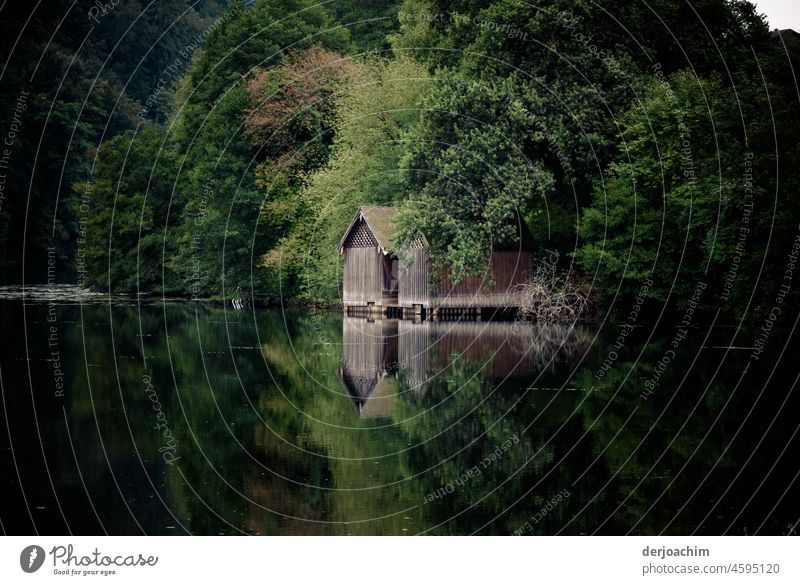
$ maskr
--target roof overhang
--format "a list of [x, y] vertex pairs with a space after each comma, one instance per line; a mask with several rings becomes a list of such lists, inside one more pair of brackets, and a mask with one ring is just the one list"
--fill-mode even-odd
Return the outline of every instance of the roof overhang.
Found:
[[392, 221], [396, 209], [392, 207], [367, 206], [359, 208], [342, 237], [337, 248], [339, 253], [343, 254], [345, 242], [352, 231], [361, 219], [365, 222], [375, 238], [380, 252], [385, 255], [389, 254], [389, 249], [391, 241], [394, 236], [394, 229]]

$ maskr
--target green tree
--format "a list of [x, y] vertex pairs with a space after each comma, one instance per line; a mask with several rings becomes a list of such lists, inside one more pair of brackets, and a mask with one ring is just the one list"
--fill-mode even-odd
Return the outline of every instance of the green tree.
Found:
[[389, 36], [397, 31], [399, 24], [397, 17], [400, 6], [402, 0], [336, 0], [328, 5], [333, 17], [340, 23], [347, 28], [350, 34], [353, 53], [375, 52], [389, 51]]
[[[707, 284], [710, 292], [703, 295], [701, 306], [728, 308], [741, 319], [749, 311], [771, 307], [797, 230], [793, 172], [784, 184], [775, 172], [775, 142], [778, 138], [783, 158], [796, 161], [799, 147], [787, 137], [796, 123], [796, 101], [770, 99], [770, 95], [786, 95], [785, 79], [770, 79], [767, 84], [745, 84], [738, 86], [739, 98], [717, 79], [703, 80], [686, 71], [650, 83], [641, 92], [642, 100], [621, 117], [627, 161], [610, 164], [604, 183], [597, 182], [594, 201], [581, 218], [581, 233], [584, 243], [576, 255], [581, 265], [592, 276], [598, 293], [609, 298], [620, 293], [622, 305], [639, 291], [644, 279], [653, 279], [645, 295], [663, 302], [671, 299], [681, 306], [691, 301], [699, 282]], [[779, 110], [786, 127], [779, 130], [769, 122], [772, 108]]]
[[577, 221], [583, 208], [592, 201], [593, 186], [609, 163], [624, 158], [616, 115], [634, 101], [638, 78], [657, 70], [670, 73], [690, 64], [700, 74], [730, 69], [732, 80], [754, 72], [750, 49], [767, 47], [766, 26], [749, 3], [712, 0], [687, 5], [679, 0], [665, 0], [651, 4], [552, 0], [534, 5], [518, 0], [406, 0], [400, 11], [401, 32], [393, 39], [396, 51], [409, 51], [428, 63], [442, 81], [411, 151], [408, 166], [420, 170], [412, 180], [431, 213], [409, 213], [404, 221], [409, 236], [416, 230], [441, 241], [432, 245], [440, 265], [450, 265], [460, 275], [481, 270], [495, 241], [506, 239], [513, 212], [519, 210], [542, 245], [565, 252], [573, 251], [577, 237]]
[[113, 293], [153, 293], [174, 294], [183, 290], [167, 260], [174, 253], [173, 234], [177, 218], [169, 216], [169, 199], [177, 166], [177, 153], [166, 143], [163, 128], [151, 123], [143, 123], [136, 131], [119, 136], [105, 143], [98, 154], [98, 163], [94, 181], [77, 184], [75, 190], [79, 197], [78, 203], [86, 205], [85, 212], [75, 211], [86, 219], [85, 242], [79, 242], [79, 251], [84, 259], [87, 272], [85, 284]]
[[[0, 126], [6, 134], [15, 119], [16, 135], [12, 147], [4, 200], [0, 214], [0, 262], [17, 266], [25, 262], [27, 282], [41, 280], [48, 246], [56, 247], [58, 278], [67, 281], [74, 263], [79, 219], [74, 215], [72, 184], [89, 179], [97, 144], [135, 126], [142, 104], [165, 75], [165, 69], [208, 24], [187, 3], [133, 0], [119, 4], [102, 14], [93, 0], [53, 0], [44, 11], [26, 3], [4, 4], [0, 21], [0, 59], [4, 64], [0, 86]], [[203, 7], [205, 19], [214, 16], [220, 8], [214, 1]], [[8, 274], [12, 282], [21, 282], [21, 274]], [[161, 113], [163, 103], [151, 110]]]
[[406, 57], [390, 61], [375, 59], [353, 65], [348, 77], [349, 83], [338, 100], [336, 133], [328, 164], [308, 176], [297, 200], [301, 214], [286, 235], [263, 259], [266, 268], [281, 278], [285, 291], [289, 283], [295, 283], [300, 295], [313, 300], [332, 300], [338, 298], [341, 276], [341, 262], [337, 250], [339, 240], [360, 205], [390, 205], [399, 203], [411, 196], [401, 168], [403, 154], [406, 149], [411, 131], [418, 120], [423, 97], [430, 91], [433, 81], [421, 65]]
[[[169, 130], [184, 157], [176, 177], [173, 204], [184, 215], [178, 249], [173, 261], [187, 286], [201, 296], [229, 294], [240, 288], [244, 297], [252, 290], [260, 297], [270, 293], [272, 285], [258, 268], [258, 260], [282, 234], [257, 227], [265, 196], [256, 183], [256, 168], [267, 156], [251, 145], [245, 131], [247, 118], [253, 107], [246, 85], [257, 70], [269, 70], [280, 66], [288, 50], [300, 51], [319, 44], [328, 49], [344, 49], [348, 41], [347, 31], [337, 27], [323, 6], [304, 0], [260, 0], [247, 10], [239, 1], [228, 8], [232, 16], [224, 20], [210, 35], [203, 49], [194, 59], [175, 96], [175, 115]], [[200, 271], [192, 270], [199, 260]]]

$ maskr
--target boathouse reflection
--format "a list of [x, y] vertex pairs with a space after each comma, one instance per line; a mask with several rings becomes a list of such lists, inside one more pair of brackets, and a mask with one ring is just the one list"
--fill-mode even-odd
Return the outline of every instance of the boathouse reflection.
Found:
[[531, 377], [536, 369], [549, 362], [570, 362], [583, 356], [591, 344], [590, 337], [583, 328], [566, 325], [535, 326], [531, 324], [511, 322], [455, 322], [352, 318], [346, 316], [343, 320], [343, 354], [339, 378], [361, 418], [389, 417], [398, 392], [410, 391], [423, 394], [430, 379], [449, 366], [454, 357], [479, 364], [486, 379], [498, 382], [508, 379]]

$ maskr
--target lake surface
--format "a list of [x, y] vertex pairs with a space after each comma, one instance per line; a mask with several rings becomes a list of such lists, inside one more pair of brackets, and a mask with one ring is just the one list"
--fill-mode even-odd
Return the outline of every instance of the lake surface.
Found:
[[751, 360], [751, 348], [758, 331], [698, 328], [676, 337], [676, 328], [638, 327], [622, 338], [619, 325], [591, 323], [573, 327], [488, 323], [367, 321], [319, 311], [243, 310], [193, 303], [73, 302], [63, 298], [51, 302], [36, 297], [0, 300], [3, 327], [2, 384], [2, 530], [9, 534], [538, 534], [787, 534], [798, 522], [797, 343], [776, 327], [760, 360]]

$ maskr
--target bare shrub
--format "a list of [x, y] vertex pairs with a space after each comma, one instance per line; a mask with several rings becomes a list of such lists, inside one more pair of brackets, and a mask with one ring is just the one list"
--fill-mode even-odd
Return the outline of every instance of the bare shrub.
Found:
[[590, 297], [586, 293], [584, 284], [576, 279], [564, 276], [557, 270], [557, 254], [555, 261], [551, 258], [540, 261], [535, 265], [531, 276], [523, 283], [518, 286], [516, 291], [521, 299], [517, 317], [523, 320], [532, 319], [542, 322], [553, 322], [571, 320], [587, 316], [591, 313], [592, 305]]

